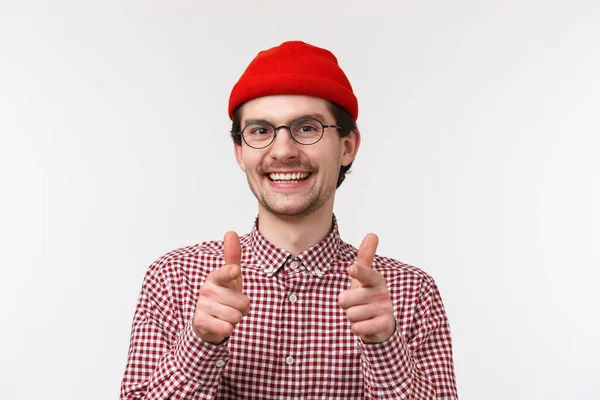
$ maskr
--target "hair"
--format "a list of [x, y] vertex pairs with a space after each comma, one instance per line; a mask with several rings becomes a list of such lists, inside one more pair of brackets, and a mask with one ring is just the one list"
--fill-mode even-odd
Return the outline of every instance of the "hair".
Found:
[[[337, 129], [340, 138], [346, 137], [353, 131], [358, 129], [356, 121], [352, 117], [345, 109], [337, 104], [327, 100], [327, 105], [335, 120], [335, 124], [341, 128]], [[242, 146], [242, 139], [240, 133], [242, 129], [241, 124], [241, 105], [234, 110], [230, 134], [232, 139], [236, 145]], [[339, 188], [346, 177], [346, 174], [350, 172], [350, 169], [353, 163], [353, 161], [348, 165], [339, 167], [340, 169], [336, 188]]]

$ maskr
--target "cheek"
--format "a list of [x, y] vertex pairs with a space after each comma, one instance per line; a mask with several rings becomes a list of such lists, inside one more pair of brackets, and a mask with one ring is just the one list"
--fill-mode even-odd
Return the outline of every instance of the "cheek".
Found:
[[259, 167], [261, 163], [261, 161], [260, 157], [253, 157], [249, 154], [245, 154], [244, 157], [241, 158], [241, 162], [240, 166], [244, 172], [252, 174], [256, 174]]
[[243, 153], [241, 147], [238, 145], [234, 144], [234, 154], [239, 167], [244, 172], [246, 172], [245, 162], [243, 157]]

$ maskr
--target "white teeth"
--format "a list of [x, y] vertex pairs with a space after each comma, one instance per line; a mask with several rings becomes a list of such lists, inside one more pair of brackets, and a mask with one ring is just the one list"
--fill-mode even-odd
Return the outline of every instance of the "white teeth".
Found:
[[293, 181], [295, 182], [303, 180], [307, 178], [307, 177], [311, 174], [307, 172], [304, 172], [300, 173], [275, 173], [269, 174], [270, 179], [274, 181]]

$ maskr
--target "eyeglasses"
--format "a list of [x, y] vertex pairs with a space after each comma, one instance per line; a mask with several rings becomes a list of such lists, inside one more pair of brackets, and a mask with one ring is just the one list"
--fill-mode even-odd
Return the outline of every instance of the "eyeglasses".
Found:
[[237, 134], [241, 135], [245, 143], [250, 147], [257, 149], [262, 149], [267, 147], [274, 141], [279, 129], [284, 128], [288, 129], [290, 137], [297, 143], [303, 145], [312, 145], [320, 141], [324, 134], [325, 128], [334, 128], [341, 129], [341, 127], [336, 125], [325, 125], [320, 121], [314, 118], [306, 118], [295, 119], [289, 126], [281, 125], [276, 127], [266, 121], [256, 122], [250, 124]]

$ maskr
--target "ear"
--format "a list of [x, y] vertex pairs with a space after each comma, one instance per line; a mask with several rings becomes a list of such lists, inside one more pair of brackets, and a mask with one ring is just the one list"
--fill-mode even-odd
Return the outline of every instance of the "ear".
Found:
[[236, 159], [237, 162], [242, 171], [246, 172], [245, 166], [242, 159], [242, 146], [241, 144], [239, 145], [234, 142], [233, 141], [234, 152]]
[[341, 154], [341, 165], [346, 166], [350, 164], [355, 158], [361, 143], [361, 138], [359, 130], [356, 129], [351, 131], [346, 137], [341, 138], [342, 145]]

